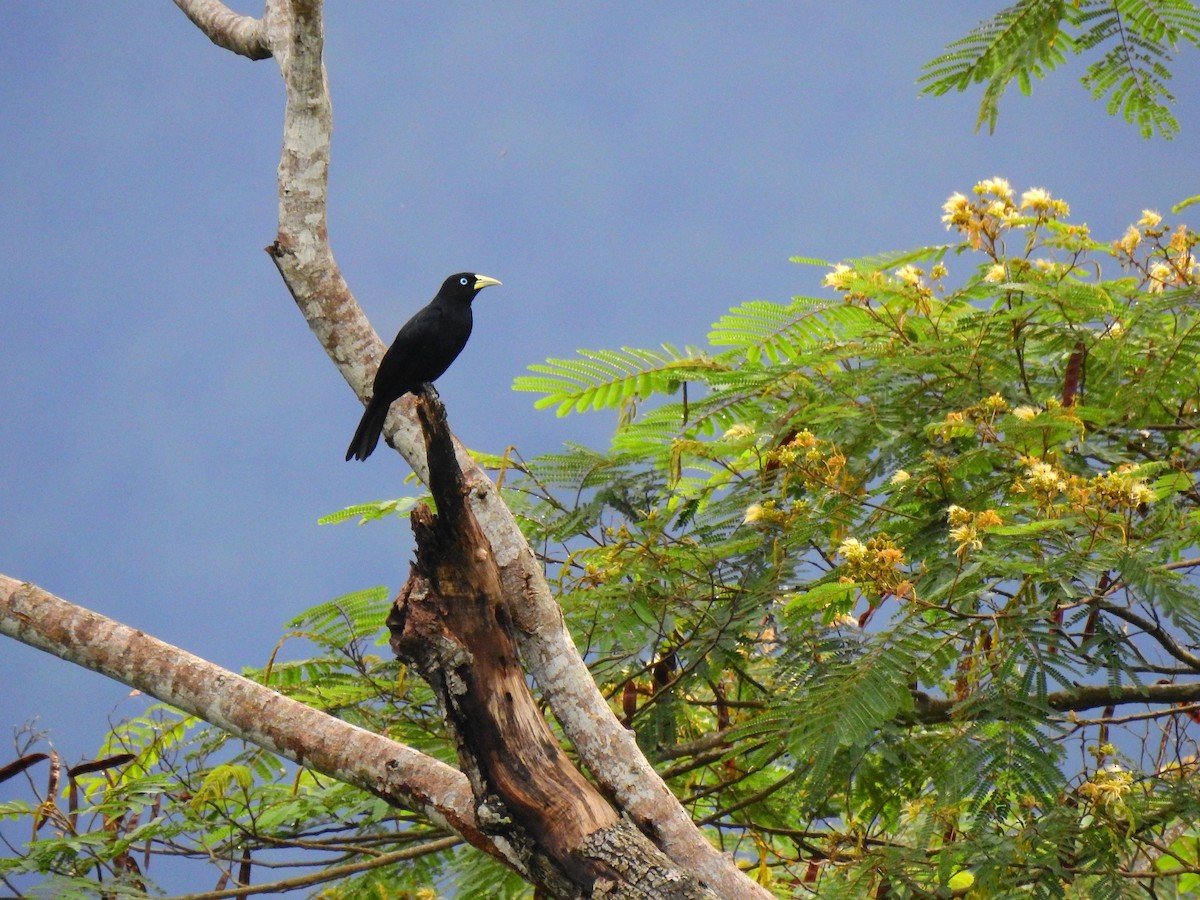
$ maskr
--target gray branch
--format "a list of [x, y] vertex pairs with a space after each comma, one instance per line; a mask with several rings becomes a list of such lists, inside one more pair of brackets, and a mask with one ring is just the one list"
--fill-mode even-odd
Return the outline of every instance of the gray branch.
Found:
[[[599, 785], [678, 865], [694, 873], [723, 897], [766, 899], [771, 894], [740, 871], [732, 859], [712, 846], [640, 751], [633, 736], [610, 710], [575, 646], [542, 571], [512, 515], [487, 476], [456, 441], [456, 449], [473, 510], [492, 547], [506, 593], [514, 599], [514, 618], [522, 657], [567, 736]], [[372, 376], [385, 349], [342, 276], [330, 249], [326, 211], [332, 113], [323, 61], [322, 3], [318, 0], [269, 2], [265, 17], [268, 46], [280, 66], [286, 85], [283, 149], [279, 166], [279, 226], [276, 241], [267, 249], [310, 328], [359, 399], [367, 402]], [[422, 437], [410, 394], [395, 404], [383, 433], [419, 477], [429, 479]]]
[[216, 45], [252, 60], [260, 60], [268, 58], [272, 55], [266, 38], [263, 20], [235, 13], [218, 0], [173, 0], [176, 4], [199, 29]]
[[437, 824], [454, 830], [471, 844], [498, 858], [504, 858], [499, 848], [479, 829], [472, 792], [463, 773], [407, 746], [351, 725], [98, 613], [70, 603], [28, 583], [0, 574], [0, 633], [135, 688], [234, 735], [313, 770], [374, 793], [397, 806], [419, 811]]

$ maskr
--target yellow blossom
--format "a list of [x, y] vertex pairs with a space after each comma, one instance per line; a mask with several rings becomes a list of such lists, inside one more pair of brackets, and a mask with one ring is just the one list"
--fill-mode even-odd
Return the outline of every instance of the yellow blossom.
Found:
[[971, 524], [965, 524], [951, 528], [949, 532], [950, 539], [957, 543], [955, 554], [961, 559], [965, 557], [970, 550], [978, 550], [982, 548], [982, 542], [979, 538], [975, 526]]
[[946, 509], [949, 525], [948, 535], [950, 540], [956, 543], [955, 554], [960, 560], [964, 560], [970, 551], [982, 549], [982, 538], [979, 533], [979, 529], [1000, 526], [1003, 521], [993, 508], [977, 514], [955, 504]]
[[1080, 785], [1079, 792], [1099, 807], [1121, 804], [1125, 795], [1129, 793], [1133, 785], [1133, 777], [1131, 772], [1124, 770], [1115, 762], [1098, 771], [1087, 781]]
[[1006, 266], [1002, 263], [995, 263], [988, 269], [983, 278], [987, 283], [999, 283], [1005, 281], [1007, 277]]
[[1130, 226], [1122, 237], [1115, 244], [1116, 248], [1123, 251], [1128, 255], [1132, 256], [1136, 247], [1140, 244], [1142, 237], [1141, 232], [1134, 226]]
[[1019, 211], [1014, 207], [1010, 206], [1000, 218], [1001, 223], [1009, 227], [1023, 227], [1023, 223], [1019, 221], [1020, 217]]
[[1145, 229], [1153, 229], [1162, 223], [1162, 217], [1157, 212], [1147, 209], [1143, 209], [1141, 218], [1137, 224]]
[[853, 269], [849, 266], [843, 263], [839, 263], [833, 266], [833, 271], [827, 274], [823, 281], [823, 285], [839, 290], [845, 290], [849, 287], [856, 275]]
[[1005, 411], [1007, 408], [1007, 403], [1003, 396], [998, 393], [994, 393], [982, 401], [980, 405], [987, 411], [992, 413]]
[[1065, 480], [1054, 466], [1042, 461], [1034, 461], [1027, 467], [1027, 476], [1031, 486], [1044, 492], [1051, 493], [1062, 491], [1066, 486]]
[[738, 423], [731, 426], [722, 436], [726, 439], [736, 439], [748, 436], [753, 434], [755, 430], [753, 426], [743, 423]]
[[768, 458], [769, 463], [780, 466], [788, 467], [796, 464], [798, 459], [796, 451], [788, 444], [770, 451]]
[[836, 628], [841, 627], [859, 629], [858, 621], [856, 617], [843, 613], [834, 617], [830, 623], [830, 626]]
[[971, 523], [974, 518], [973, 514], [968, 510], [958, 505], [952, 505], [947, 508], [947, 515], [949, 523], [952, 527], [955, 527]]
[[1049, 192], [1043, 188], [1031, 188], [1022, 194], [1021, 209], [1031, 209], [1039, 213], [1045, 212], [1049, 209], [1052, 198]]
[[852, 583], [868, 594], [909, 598], [915, 595], [915, 587], [907, 578], [901, 567], [905, 565], [904, 551], [885, 533], [880, 533], [864, 543], [856, 538], [846, 538], [836, 552], [845, 560], [840, 579], [844, 583]]
[[1011, 203], [1013, 198], [1013, 191], [1008, 181], [1002, 178], [994, 177], [995, 178], [986, 179], [976, 184], [973, 190], [977, 194], [981, 195], [990, 193]]
[[1040, 271], [1058, 275], [1062, 275], [1068, 268], [1062, 263], [1057, 262], [1051, 259], [1040, 258], [1033, 260], [1032, 265]]
[[1114, 471], [1102, 473], [1089, 480], [1086, 486], [1078, 489], [1081, 502], [1091, 502], [1110, 509], [1136, 509], [1154, 500], [1154, 493], [1144, 480], [1131, 476], [1133, 466], [1123, 466]]
[[918, 821], [925, 812], [927, 807], [931, 806], [933, 802], [932, 798], [924, 797], [909, 799], [902, 802], [899, 815], [901, 822], [907, 825], [911, 825]]
[[1135, 507], [1141, 506], [1150, 503], [1154, 498], [1154, 494], [1152, 489], [1143, 481], [1138, 480], [1128, 487], [1128, 496], [1130, 504]]
[[946, 223], [947, 230], [957, 226], [965, 225], [970, 220], [970, 205], [968, 200], [962, 193], [954, 192], [943, 205], [944, 214], [941, 220]]
[[900, 281], [914, 286], [918, 286], [924, 273], [921, 269], [910, 264], [908, 264], [896, 270], [895, 274]]
[[936, 280], [940, 280], [946, 278], [948, 275], [948, 269], [943, 263], [939, 262], [932, 267], [930, 274], [930, 277]]
[[1016, 407], [1012, 410], [1012, 414], [1019, 419], [1028, 421], [1039, 415], [1039, 410], [1034, 407], [1024, 405]]
[[1189, 232], [1185, 225], [1180, 224], [1172, 234], [1168, 245], [1171, 250], [1180, 253], [1184, 253], [1191, 242]]
[[1052, 217], [1069, 215], [1069, 207], [1064, 201], [1054, 199], [1045, 188], [1031, 188], [1022, 194], [1021, 209], [1029, 209], [1038, 215]]
[[986, 208], [987, 214], [996, 218], [1002, 218], [1011, 211], [1011, 207], [1002, 200], [997, 199], [989, 202]]
[[984, 528], [999, 526], [1003, 524], [1003, 520], [994, 509], [988, 509], [976, 516], [975, 523], [977, 527]]
[[844, 540], [837, 550], [837, 554], [852, 562], [860, 562], [866, 558], [866, 547], [858, 539], [851, 537]]
[[1151, 292], [1162, 292], [1167, 284], [1174, 281], [1176, 273], [1168, 264], [1160, 262], [1153, 263], [1149, 270], [1149, 283], [1146, 288]]
[[904, 552], [897, 547], [881, 547], [876, 554], [876, 560], [882, 565], [888, 567], [895, 567], [904, 563]]
[[1091, 231], [1089, 227], [1086, 223], [1079, 224], [1068, 226], [1068, 231], [1071, 235], [1084, 240], [1090, 239]]
[[900, 484], [909, 480], [912, 476], [905, 470], [901, 469], [896, 471], [890, 478], [890, 484]]
[[754, 503], [746, 509], [744, 516], [743, 523], [748, 524], [756, 522], [765, 518], [766, 514], [766, 510], [761, 503]]

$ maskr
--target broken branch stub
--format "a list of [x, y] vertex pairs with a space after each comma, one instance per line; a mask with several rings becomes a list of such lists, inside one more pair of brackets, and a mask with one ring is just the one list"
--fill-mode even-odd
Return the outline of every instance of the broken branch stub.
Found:
[[[439, 510], [436, 515], [425, 505], [413, 511], [411, 521], [417, 544], [417, 561], [388, 618], [392, 647], [398, 657], [412, 664], [435, 691], [475, 796], [482, 829], [512, 846], [534, 880], [545, 885], [557, 896], [587, 895], [598, 889], [612, 897], [711, 897], [692, 877], [678, 871], [647, 839], [630, 826], [571, 762], [541, 713], [529, 689], [512, 631], [512, 617], [490, 546], [469, 505], [442, 403], [425, 391], [417, 397], [416, 408], [425, 437], [430, 489]], [[660, 877], [653, 893], [645, 893], [646, 876], [653, 871]], [[616, 841], [626, 849], [616, 858], [605, 850]]]

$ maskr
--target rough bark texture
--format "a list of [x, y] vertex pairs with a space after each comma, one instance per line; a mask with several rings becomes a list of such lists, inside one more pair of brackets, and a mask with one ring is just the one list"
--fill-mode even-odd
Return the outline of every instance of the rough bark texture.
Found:
[[[494, 485], [460, 445], [455, 448], [468, 487], [471, 506], [492, 547], [506, 593], [525, 601], [512, 607], [517, 639], [527, 668], [580, 757], [605, 792], [680, 865], [696, 873], [724, 897], [768, 899], [770, 894], [743, 874], [730, 858], [710, 845], [636, 745], [634, 737], [612, 713], [578, 653], [538, 563]], [[267, 30], [287, 85], [283, 149], [279, 169], [279, 234], [269, 252], [312, 331], [361, 401], [369, 398], [371, 379], [385, 349], [343, 280], [329, 246], [325, 211], [332, 113], [321, 55], [322, 37], [319, 2], [294, 3], [297, 15], [285, 26]], [[394, 404], [383, 435], [402, 455], [420, 479], [428, 481], [423, 442], [410, 395]]]
[[[741, 872], [730, 857], [709, 844], [609, 708], [578, 653], [539, 566], [511, 514], [486, 474], [455, 444], [474, 513], [490, 543], [506, 594], [524, 600], [511, 606], [518, 643], [527, 668], [579, 756], [600, 786], [676, 863], [706, 881], [721, 897], [768, 899], [771, 895]], [[287, 92], [279, 176], [279, 231], [268, 251], [310, 328], [357, 396], [365, 402], [384, 348], [340, 274], [329, 245], [326, 209], [332, 112], [322, 59], [323, 37], [320, 0], [267, 0], [262, 27], [267, 46], [283, 72]], [[401, 453], [420, 479], [428, 480], [423, 443], [410, 396], [394, 404], [384, 432], [385, 439]]]
[[434, 822], [452, 829], [477, 847], [502, 860], [504, 856], [478, 826], [470, 784], [460, 772], [409, 747], [351, 725], [132, 628], [61, 599], [33, 585], [0, 574], [0, 634], [4, 634], [126, 684], [242, 738], [321, 773], [371, 791], [398, 806], [420, 812]]
[[566, 756], [529, 691], [513, 634], [512, 619], [491, 548], [471, 510], [442, 405], [433, 394], [424, 394], [416, 403], [425, 438], [431, 490], [438, 509], [436, 517], [424, 505], [413, 512], [412, 522], [418, 548], [416, 565], [388, 620], [394, 649], [430, 682], [441, 703], [475, 794], [481, 827], [503, 838], [529, 861], [525, 865], [554, 896], [600, 893], [613, 897], [712, 897], [691, 876], [680, 871], [635, 828], [623, 820]]
[[200, 30], [210, 38], [216, 45], [253, 60], [270, 59], [271, 53], [265, 36], [263, 22], [252, 17], [235, 13], [218, 0], [175, 0], [176, 4]]

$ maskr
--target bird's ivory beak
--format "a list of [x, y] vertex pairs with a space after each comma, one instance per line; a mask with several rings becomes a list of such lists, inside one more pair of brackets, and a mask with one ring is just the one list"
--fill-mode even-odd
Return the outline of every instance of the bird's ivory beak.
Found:
[[500, 285], [503, 283], [498, 280], [484, 275], [477, 275], [474, 284], [474, 289], [477, 291], [489, 286]]

